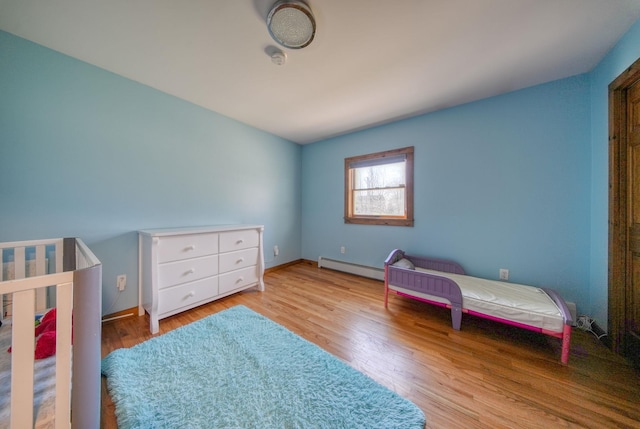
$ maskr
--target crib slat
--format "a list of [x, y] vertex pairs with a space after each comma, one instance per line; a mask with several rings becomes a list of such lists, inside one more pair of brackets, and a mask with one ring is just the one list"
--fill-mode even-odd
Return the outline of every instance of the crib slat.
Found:
[[11, 429], [33, 427], [34, 365], [34, 358], [35, 346], [33, 335], [21, 335], [34, 332], [34, 302], [35, 294], [33, 289], [13, 293], [13, 307], [14, 311], [13, 320], [12, 350], [11, 363], [12, 367], [11, 388], [11, 410], [10, 425]]
[[[36, 246], [35, 273], [36, 276], [41, 276], [46, 274], [46, 263], [45, 265], [46, 255], [45, 256], [46, 247], [43, 245]], [[36, 311], [41, 311], [47, 308], [47, 302], [46, 295], [47, 291], [46, 288], [38, 288], [36, 291], [36, 298], [35, 305]]]
[[36, 246], [36, 261], [35, 259], [36, 266], [36, 270], [35, 272], [36, 276], [46, 275], [46, 253], [45, 255], [46, 248], [44, 245]]
[[63, 272], [63, 241], [61, 240], [55, 243], [55, 273], [59, 273]]
[[57, 298], [56, 343], [56, 382], [55, 411], [55, 429], [70, 429], [71, 391], [71, 357], [72, 325], [73, 283], [65, 283], [57, 285], [56, 294]]
[[25, 247], [17, 247], [14, 251], [14, 272], [15, 274], [14, 279], [21, 279], [26, 277], [25, 266]]

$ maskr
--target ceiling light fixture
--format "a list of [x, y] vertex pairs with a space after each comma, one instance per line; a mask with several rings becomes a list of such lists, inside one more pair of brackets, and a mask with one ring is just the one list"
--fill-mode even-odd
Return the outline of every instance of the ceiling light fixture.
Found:
[[281, 45], [288, 48], [297, 49], [308, 46], [314, 38], [316, 29], [316, 23], [310, 8], [303, 2], [299, 0], [283, 0], [275, 3], [268, 14], [267, 21], [267, 27], [273, 39]]

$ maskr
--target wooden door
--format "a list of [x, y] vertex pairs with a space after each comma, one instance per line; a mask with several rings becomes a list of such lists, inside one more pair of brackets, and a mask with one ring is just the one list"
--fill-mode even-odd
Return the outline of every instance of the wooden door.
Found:
[[629, 212], [628, 219], [628, 281], [626, 287], [626, 304], [625, 313], [626, 325], [624, 342], [625, 346], [624, 354], [635, 360], [640, 360], [640, 81], [636, 81], [627, 91], [628, 150], [628, 163], [627, 190], [628, 200], [627, 204]]
[[613, 350], [623, 354], [632, 360], [636, 366], [640, 367], [640, 61], [639, 59], [609, 85], [609, 263], [609, 321], [609, 341]]

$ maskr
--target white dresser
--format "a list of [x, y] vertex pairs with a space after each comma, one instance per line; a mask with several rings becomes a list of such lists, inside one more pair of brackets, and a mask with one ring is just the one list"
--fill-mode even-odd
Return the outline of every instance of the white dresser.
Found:
[[152, 334], [159, 332], [159, 320], [175, 314], [248, 288], [256, 286], [263, 292], [264, 255], [262, 243], [263, 225], [226, 225], [221, 226], [178, 228], [145, 230], [138, 231], [139, 241], [139, 316], [144, 315], [145, 310], [150, 316], [150, 329]]

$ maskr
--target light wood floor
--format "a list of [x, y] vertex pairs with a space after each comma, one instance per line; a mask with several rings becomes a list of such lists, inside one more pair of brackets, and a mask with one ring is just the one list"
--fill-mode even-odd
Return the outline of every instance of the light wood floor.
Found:
[[[560, 340], [465, 315], [459, 332], [451, 328], [450, 311], [393, 295], [388, 310], [383, 307], [383, 283], [315, 267], [313, 263], [305, 262], [266, 274], [266, 291], [246, 291], [161, 321], [160, 334], [235, 305], [242, 304], [268, 317], [314, 343], [418, 405], [426, 415], [429, 428], [640, 428], [640, 374], [596, 340], [591, 334], [574, 329], [569, 366], [560, 366]], [[132, 346], [149, 338], [148, 317], [136, 317], [104, 323], [102, 356], [115, 349]], [[116, 428], [113, 404], [106, 392], [103, 379], [102, 428]]]

